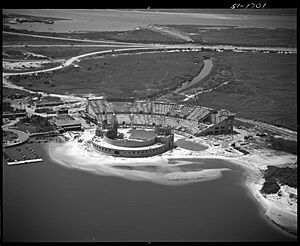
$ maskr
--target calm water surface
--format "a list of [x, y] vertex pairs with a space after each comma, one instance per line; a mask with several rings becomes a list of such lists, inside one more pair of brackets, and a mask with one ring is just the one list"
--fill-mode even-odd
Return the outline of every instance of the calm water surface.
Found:
[[211, 25], [234, 26], [247, 27], [270, 28], [283, 28], [296, 29], [296, 16], [291, 15], [287, 16], [281, 15], [251, 15], [243, 14], [239, 15], [235, 14], [221, 14], [189, 13], [154, 12], [114, 10], [104, 9], [92, 10], [74, 9], [76, 10], [68, 9], [8, 9], [2, 11], [5, 13], [10, 13], [30, 15], [63, 18], [68, 18], [73, 20], [54, 21], [56, 22], [52, 25], [41, 23], [33, 23], [11, 24], [10, 26], [17, 29], [26, 29], [41, 32], [45, 31], [50, 32], [88, 31], [119, 31], [130, 30], [150, 24], [155, 24], [166, 25], [170, 24], [174, 25], [178, 24], [183, 25]]
[[230, 165], [223, 161], [210, 161], [214, 167], [231, 167], [232, 171], [223, 172], [223, 177], [213, 181], [177, 186], [167, 186], [141, 181], [131, 181], [116, 177], [101, 176], [78, 170], [66, 168], [49, 160], [45, 152], [40, 149], [45, 160], [43, 163], [15, 166], [4, 165], [3, 226], [3, 233], [4, 241], [170, 241], [271, 241], [280, 240], [287, 241], [296, 239], [275, 226], [263, 216], [260, 208], [255, 200], [251, 198], [243, 185], [244, 175], [240, 168]]

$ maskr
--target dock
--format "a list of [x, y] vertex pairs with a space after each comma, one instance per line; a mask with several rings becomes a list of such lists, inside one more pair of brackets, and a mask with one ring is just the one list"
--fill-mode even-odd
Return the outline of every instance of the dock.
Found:
[[31, 163], [44, 161], [41, 159], [41, 158], [39, 159], [23, 160], [16, 160], [12, 162], [11, 161], [9, 162], [6, 163], [11, 166], [12, 165], [18, 165]]

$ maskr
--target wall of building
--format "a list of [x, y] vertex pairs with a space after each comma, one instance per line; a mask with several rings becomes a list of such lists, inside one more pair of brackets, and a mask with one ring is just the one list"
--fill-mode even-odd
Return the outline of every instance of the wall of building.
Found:
[[158, 155], [163, 153], [170, 149], [170, 147], [169, 146], [165, 144], [156, 148], [154, 148], [143, 150], [137, 150], [133, 148], [132, 150], [124, 150], [118, 149], [120, 150], [111, 149], [104, 147], [92, 140], [92, 145], [95, 150], [100, 151], [109, 155], [123, 157], [137, 158], [140, 157], [148, 157]]
[[214, 135], [223, 134], [228, 134], [233, 133], [233, 124], [234, 116], [228, 116], [228, 118], [227, 118], [221, 122], [208, 128], [201, 132], [195, 135], [198, 136]]
[[124, 122], [126, 124], [129, 125], [131, 124], [131, 122], [129, 114], [117, 114], [116, 117], [119, 125], [123, 125]]
[[24, 117], [28, 114], [25, 112], [24, 113], [22, 112], [18, 113], [3, 113], [2, 116], [4, 118], [8, 118], [10, 119], [20, 117]]
[[157, 142], [159, 142], [165, 144], [167, 148], [168, 147], [170, 148], [174, 147], [174, 136], [175, 135], [171, 134], [167, 136], [158, 136], [157, 138]]

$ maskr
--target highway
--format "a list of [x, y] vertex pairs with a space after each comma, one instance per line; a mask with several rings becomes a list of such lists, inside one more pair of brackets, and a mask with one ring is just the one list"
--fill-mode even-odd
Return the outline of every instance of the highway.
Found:
[[[26, 45], [17, 44], [13, 45], [3, 45], [3, 47], [8, 48], [15, 48], [32, 47], [101, 47], [128, 47], [123, 45], [117, 44], [73, 44], [75, 45], [71, 44], [30, 44]], [[143, 45], [135, 44], [137, 45], [129, 45], [127, 46], [134, 47], [146, 47]]]
[[[76, 56], [73, 57], [69, 59], [61, 65], [57, 66], [52, 68], [39, 70], [35, 71], [21, 72], [4, 72], [1, 74], [5, 77], [6, 76], [19, 75], [23, 75], [36, 74], [40, 73], [49, 72], [61, 69], [69, 66], [75, 62], [80, 60], [82, 58], [89, 56], [97, 55], [102, 54], [106, 54], [113, 53], [121, 51], [126, 51], [145, 50], [149, 50], [150, 47], [136, 47], [138, 48], [133, 48], [113, 49], [101, 51], [92, 52], [83, 54]], [[153, 47], [156, 49], [160, 49], [158, 48], [164, 49], [166, 49], [162, 47]]]

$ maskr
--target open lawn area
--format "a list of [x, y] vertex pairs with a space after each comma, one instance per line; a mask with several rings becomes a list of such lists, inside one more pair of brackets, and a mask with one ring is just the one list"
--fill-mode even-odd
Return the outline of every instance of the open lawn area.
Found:
[[[237, 117], [242, 117], [280, 125], [295, 130], [297, 129], [297, 80], [296, 55], [272, 54], [250, 53], [239, 53], [214, 53], [214, 64], [220, 64], [216, 66], [226, 65], [226, 69], [230, 75], [228, 84], [222, 86], [211, 92], [204, 93], [198, 95], [197, 104], [215, 108], [224, 108], [237, 113]], [[213, 74], [205, 80], [201, 83], [207, 84], [214, 75]]]
[[[66, 40], [52, 39], [36, 37], [27, 36], [4, 33], [3, 32], [2, 37], [3, 45], [63, 45], [90, 44], [98, 44], [94, 42], [92, 42], [74, 41]], [[54, 36], [49, 34], [48, 36]]]
[[[63, 94], [67, 93], [80, 95], [84, 94], [105, 95], [112, 97], [124, 97], [133, 96], [137, 98], [155, 98], [168, 93], [168, 99], [182, 102], [183, 96], [169, 94], [182, 83], [190, 80], [199, 73], [203, 65], [203, 56], [213, 57], [213, 68], [209, 75], [193, 87], [201, 87], [207, 90], [229, 82], [209, 92], [198, 94], [196, 104], [213, 108], [224, 108], [236, 113], [238, 117], [247, 118], [278, 125], [295, 130], [297, 129], [297, 100], [296, 55], [290, 54], [239, 53], [233, 52], [182, 52], [166, 53], [160, 52], [158, 53], [146, 53], [140, 54], [132, 53], [128, 55], [119, 54], [89, 57], [81, 60], [76, 67], [72, 66], [49, 74], [40, 74], [36, 76], [30, 76], [20, 77], [12, 82], [32, 90]], [[73, 53], [79, 53], [80, 51], [74, 48]], [[43, 53], [42, 47], [40, 51], [35, 50], [36, 53]], [[82, 52], [87, 52], [85, 47]], [[56, 51], [50, 50], [50, 53]]]
[[296, 47], [297, 42], [296, 41], [297, 34], [296, 30], [292, 29], [288, 29], [278, 28], [274, 29], [258, 28], [250, 28], [222, 27], [219, 29], [210, 26], [192, 25], [167, 25], [167, 26], [189, 34], [192, 39], [197, 43], [204, 44], [222, 44], [242, 46], [255, 46], [278, 47]]
[[[78, 67], [68, 67], [64, 69], [47, 74], [40, 74], [36, 76], [27, 76], [19, 78], [18, 81], [14, 81], [17, 85], [21, 85], [32, 90], [60, 93], [84, 94], [91, 93], [97, 95], [106, 95], [114, 97], [126, 97], [131, 96], [142, 97], [165, 93], [175, 88], [181, 83], [191, 79], [199, 73], [203, 65], [203, 58], [201, 52], [179, 52], [169, 53], [160, 52], [156, 53], [152, 53], [121, 55], [110, 55], [85, 58], [78, 63]], [[49, 81], [52, 83], [43, 83]], [[30, 87], [26, 86], [30, 83]]]
[[[32, 34], [38, 35], [60, 37], [76, 39], [101, 40], [105, 40], [125, 42], [144, 43], [162, 43], [166, 44], [181, 43], [186, 43], [182, 40], [180, 38], [172, 37], [166, 34], [160, 33], [147, 29], [140, 28], [140, 29], [125, 31], [106, 31], [100, 32], [96, 31], [84, 32], [57, 33], [53, 32], [37, 32], [25, 30], [18, 30], [11, 28], [7, 26], [4, 26], [4, 31]], [[4, 37], [7, 43], [9, 39], [13, 39], [15, 37]], [[32, 37], [28, 37], [28, 41], [32, 42], [35, 40], [30, 38]], [[18, 44], [21, 42], [17, 40]]]
[[8, 131], [4, 131], [2, 132], [3, 136], [2, 141], [4, 143], [10, 141], [16, 140], [18, 137], [18, 135], [16, 133]]

